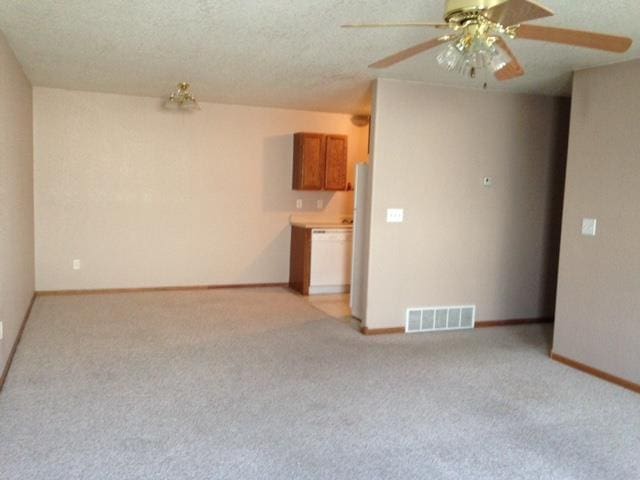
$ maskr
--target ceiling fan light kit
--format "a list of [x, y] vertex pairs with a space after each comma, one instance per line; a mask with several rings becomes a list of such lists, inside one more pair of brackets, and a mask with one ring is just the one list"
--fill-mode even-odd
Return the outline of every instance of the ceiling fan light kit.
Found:
[[473, 24], [466, 27], [460, 35], [452, 37], [448, 44], [437, 57], [438, 64], [447, 70], [461, 73], [472, 78], [476, 78], [476, 72], [485, 69], [496, 72], [504, 68], [510, 61], [505, 54], [496, 44], [497, 37], [486, 34], [490, 31], [488, 25]]
[[447, 44], [437, 57], [438, 64], [450, 71], [455, 71], [472, 78], [481, 70], [493, 73], [497, 80], [501, 81], [513, 79], [524, 75], [524, 70], [507, 44], [505, 38], [512, 39], [520, 38], [601, 50], [616, 53], [625, 53], [630, 47], [633, 41], [629, 38], [582, 31], [534, 25], [523, 23], [555, 15], [552, 11], [532, 0], [447, 0], [445, 6], [444, 23], [415, 22], [390, 24], [355, 24], [342, 26], [350, 28], [409, 27], [422, 27], [452, 30], [452, 33], [424, 42], [392, 55], [370, 65], [370, 68], [387, 68], [428, 50]]

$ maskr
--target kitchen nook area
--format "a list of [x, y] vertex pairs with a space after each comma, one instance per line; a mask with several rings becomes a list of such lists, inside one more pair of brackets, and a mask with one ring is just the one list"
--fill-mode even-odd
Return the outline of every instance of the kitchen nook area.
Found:
[[313, 304], [336, 318], [350, 318], [357, 313], [358, 307], [353, 309], [352, 293], [359, 294], [361, 243], [356, 237], [360, 232], [360, 225], [364, 220], [364, 210], [359, 212], [357, 207], [364, 204], [366, 187], [366, 163], [349, 164], [348, 158], [349, 138], [345, 135], [300, 132], [293, 135], [293, 168], [292, 191], [311, 191], [350, 192], [353, 196], [353, 207], [349, 215], [326, 215], [321, 212], [310, 215], [291, 215], [291, 230], [289, 288], [308, 297]]

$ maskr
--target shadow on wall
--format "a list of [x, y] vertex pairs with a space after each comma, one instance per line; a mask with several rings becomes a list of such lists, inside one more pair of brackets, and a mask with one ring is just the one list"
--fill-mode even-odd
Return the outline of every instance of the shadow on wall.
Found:
[[549, 316], [555, 316], [559, 267], [560, 248], [561, 240], [566, 173], [568, 154], [569, 135], [571, 111], [571, 99], [561, 99], [559, 106], [560, 114], [556, 116], [557, 124], [553, 130], [555, 135], [554, 144], [555, 149], [554, 154], [556, 161], [550, 173], [552, 177], [549, 182], [551, 186], [548, 216], [550, 224], [547, 232], [545, 257], [547, 261], [543, 271], [545, 289], [543, 293], [543, 300], [549, 311]]
[[[540, 176], [536, 153], [532, 152], [520, 168], [529, 170], [529, 175], [521, 179], [521, 184], [512, 186], [510, 190], [511, 197], [503, 204], [501, 214], [503, 218], [501, 238], [506, 240], [501, 249], [505, 252], [518, 252], [518, 246], [530, 242], [531, 235], [535, 235], [537, 231], [531, 231], [529, 226], [534, 225], [541, 227], [544, 236], [540, 239], [542, 252], [540, 256], [542, 264], [536, 266], [540, 273], [538, 288], [528, 292], [531, 298], [535, 298], [541, 317], [554, 317], [558, 274], [565, 179], [569, 131], [570, 109], [570, 99], [558, 104], [554, 117], [555, 121], [552, 131], [552, 160], [545, 177]], [[505, 272], [513, 278], [510, 284], [517, 285], [521, 280], [524, 269], [532, 266], [521, 262], [526, 258], [505, 254], [499, 256], [500, 271]], [[522, 212], [526, 210], [526, 204], [544, 201], [545, 210], [538, 212], [545, 221], [541, 224], [523, 224], [521, 220]], [[530, 131], [521, 127], [514, 134], [522, 137], [514, 145], [526, 144]], [[541, 198], [531, 195], [537, 189], [532, 185], [539, 184], [548, 185]], [[518, 149], [510, 153], [514, 158], [523, 153]]]
[[243, 268], [240, 282], [249, 281], [252, 283], [287, 283], [289, 279], [290, 233], [290, 229], [287, 224], [271, 241]]
[[[552, 160], [545, 177], [538, 176], [537, 156], [533, 153], [526, 163], [529, 169], [528, 182], [534, 179], [548, 187], [539, 200], [544, 202], [545, 210], [541, 212], [544, 223], [540, 225], [543, 235], [541, 242], [542, 255], [540, 255], [541, 264], [538, 265], [540, 276], [537, 289], [530, 292], [531, 298], [536, 298], [540, 315], [545, 318], [554, 316], [555, 310], [558, 276], [565, 181], [569, 135], [570, 109], [570, 100], [558, 100], [554, 117], [554, 125], [550, 129], [552, 137]], [[524, 183], [517, 191], [513, 191], [514, 196], [507, 204], [507, 217], [512, 220], [505, 223], [504, 238], [509, 238], [513, 247], [507, 250], [517, 251], [515, 246], [521, 242], [527, 242], [529, 235], [536, 234], [528, 229], [513, 232], [510, 226], [517, 223], [519, 212], [524, 210], [512, 208], [519, 202], [530, 202], [535, 201], [524, 194], [531, 185]], [[513, 269], [513, 265], [518, 265], [518, 259], [504, 257], [503, 270]], [[524, 144], [529, 134], [528, 129], [520, 129], [518, 133], [524, 137], [516, 144]], [[514, 282], [519, 277], [519, 272], [514, 270]]]
[[[263, 151], [262, 177], [263, 185], [262, 196], [263, 212], [313, 213], [322, 213], [322, 209], [317, 209], [317, 201], [322, 200], [325, 207], [331, 202], [335, 192], [316, 192], [296, 191], [292, 190], [293, 160], [293, 134], [268, 137], [264, 140]], [[303, 205], [301, 209], [296, 208], [296, 199], [303, 199]]]

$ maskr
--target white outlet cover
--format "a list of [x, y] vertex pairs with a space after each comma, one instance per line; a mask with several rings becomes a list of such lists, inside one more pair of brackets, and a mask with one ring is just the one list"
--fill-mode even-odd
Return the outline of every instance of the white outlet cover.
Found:
[[324, 201], [320, 199], [321, 200], [317, 200], [317, 207], [318, 209], [322, 209], [324, 206]]
[[79, 259], [75, 259], [74, 261], [73, 259], [73, 269], [76, 270], [80, 270], [81, 268], [81, 261]]
[[303, 203], [302, 199], [297, 199], [296, 202], [296, 208], [298, 209], [302, 209], [303, 205]]
[[387, 223], [403, 223], [404, 219], [404, 210], [402, 209], [387, 209]]
[[3, 323], [4, 322], [0, 321], [0, 340], [4, 339], [3, 338]]
[[590, 236], [594, 237], [597, 233], [597, 219], [588, 218], [584, 218], [582, 224], [582, 235], [586, 236]]

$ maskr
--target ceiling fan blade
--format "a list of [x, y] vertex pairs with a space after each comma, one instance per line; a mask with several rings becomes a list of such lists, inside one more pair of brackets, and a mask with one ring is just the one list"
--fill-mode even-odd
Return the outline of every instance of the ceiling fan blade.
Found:
[[342, 25], [341, 28], [377, 28], [410, 27], [428, 27], [440, 29], [448, 29], [450, 28], [449, 24], [445, 23], [414, 22], [409, 22], [405, 23], [373, 23], [351, 24]]
[[531, 0], [507, 0], [485, 11], [484, 16], [493, 22], [506, 26], [512, 26], [524, 22], [555, 15], [551, 10]]
[[522, 25], [517, 29], [516, 38], [544, 41], [601, 50], [618, 53], [624, 53], [629, 49], [633, 41], [629, 38], [576, 30], [565, 29], [532, 25]]
[[425, 51], [429, 50], [438, 46], [451, 40], [449, 36], [442, 37], [433, 39], [414, 46], [392, 55], [370, 65], [369, 68], [382, 69], [387, 68], [408, 59]]
[[496, 72], [495, 73], [496, 80], [503, 81], [510, 80], [524, 75], [524, 70], [511, 50], [504, 39], [500, 37], [496, 40], [496, 45], [506, 53], [510, 57], [511, 61], [504, 67]]

